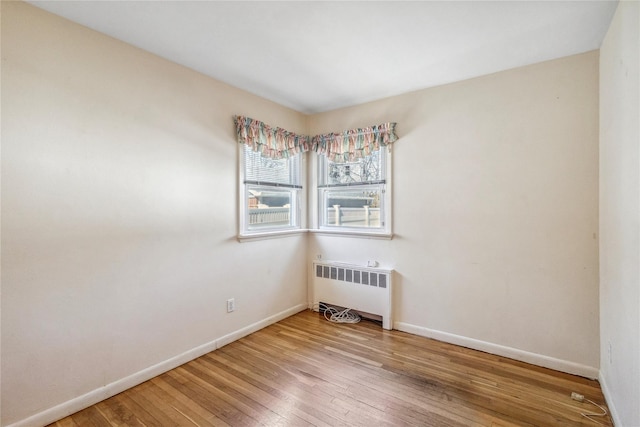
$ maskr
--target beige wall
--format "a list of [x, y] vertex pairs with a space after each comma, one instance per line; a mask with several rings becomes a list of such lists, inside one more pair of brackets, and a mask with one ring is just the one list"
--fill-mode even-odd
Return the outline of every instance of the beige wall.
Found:
[[600, 248], [601, 360], [601, 382], [617, 425], [624, 426], [640, 426], [640, 127], [640, 2], [620, 2], [601, 49], [600, 66], [600, 223], [601, 243]]
[[[232, 115], [242, 113], [299, 132], [306, 132], [306, 117], [20, 2], [2, 2], [2, 425], [15, 422], [95, 390], [281, 312], [306, 303], [306, 241], [304, 236], [245, 243], [237, 243], [237, 154]], [[225, 300], [235, 296], [237, 311], [227, 315]]]
[[396, 269], [395, 320], [398, 328], [590, 376], [597, 376], [598, 365], [598, 52], [591, 52], [314, 116], [309, 120], [311, 134], [396, 120], [400, 140], [393, 147], [393, 225], [395, 236], [391, 241], [353, 239], [314, 235], [309, 251], [310, 258], [320, 254], [326, 259], [363, 263], [372, 259]]
[[[182, 355], [192, 355], [282, 313], [292, 312], [306, 302], [307, 263], [318, 253], [324, 258], [361, 263], [374, 259], [396, 270], [396, 327], [592, 377], [599, 367], [598, 311], [598, 53], [592, 52], [311, 117], [281, 107], [22, 3], [2, 2], [2, 425], [22, 420], [33, 425], [58, 412], [50, 408], [61, 403], [67, 409], [129, 384]], [[231, 117], [238, 112], [296, 132], [314, 134], [396, 120], [401, 139], [394, 149], [394, 239], [390, 241], [313, 235], [237, 243], [237, 150]], [[235, 296], [238, 311], [227, 315], [224, 300]]]

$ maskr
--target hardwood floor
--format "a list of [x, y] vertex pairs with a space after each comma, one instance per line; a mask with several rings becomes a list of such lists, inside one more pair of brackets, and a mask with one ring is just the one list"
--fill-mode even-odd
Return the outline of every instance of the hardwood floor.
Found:
[[[364, 321], [354, 325], [329, 323], [319, 314], [306, 311], [264, 329], [53, 424], [52, 426], [277, 426], [472, 426], [594, 426], [599, 424], [582, 416], [581, 412], [600, 412], [596, 406], [571, 400], [570, 393], [575, 391], [600, 404], [605, 402], [599, 384], [595, 381], [396, 331], [385, 331], [375, 322]], [[608, 416], [594, 419], [603, 425], [613, 426]]]

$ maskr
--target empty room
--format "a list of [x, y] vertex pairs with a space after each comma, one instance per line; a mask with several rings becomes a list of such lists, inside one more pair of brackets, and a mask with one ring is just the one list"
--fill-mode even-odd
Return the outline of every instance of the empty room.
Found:
[[1, 426], [252, 426], [256, 425], [324, 426], [640, 426], [640, 3], [636, 1], [288, 1], [1, 1]]

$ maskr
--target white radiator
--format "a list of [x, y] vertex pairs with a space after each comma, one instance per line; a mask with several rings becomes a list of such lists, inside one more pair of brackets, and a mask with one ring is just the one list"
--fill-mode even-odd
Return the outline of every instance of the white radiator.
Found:
[[321, 302], [326, 304], [338, 306], [376, 315], [381, 316], [383, 320], [383, 328], [391, 330], [393, 325], [392, 312], [392, 270], [369, 267], [364, 267], [336, 262], [324, 261], [313, 262], [313, 273], [312, 300], [314, 308]]

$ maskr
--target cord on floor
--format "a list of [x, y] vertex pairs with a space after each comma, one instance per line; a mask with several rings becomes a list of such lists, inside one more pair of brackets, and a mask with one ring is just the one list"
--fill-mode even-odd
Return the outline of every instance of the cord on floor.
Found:
[[586, 413], [582, 412], [581, 415], [591, 421], [600, 425], [607, 425], [591, 417], [603, 417], [608, 414], [607, 410], [602, 406], [589, 399], [585, 398], [584, 395], [574, 392], [571, 393], [571, 398], [576, 401], [584, 403], [585, 401], [590, 403], [594, 405], [599, 408], [603, 412], [599, 413]]
[[361, 321], [361, 316], [357, 313], [350, 310], [352, 309], [344, 309], [340, 310], [334, 307], [327, 305], [323, 303], [319, 303], [318, 306], [314, 305], [313, 310], [318, 309], [318, 311], [323, 311], [324, 317], [329, 321], [336, 323], [349, 323], [353, 324], [357, 323]]

